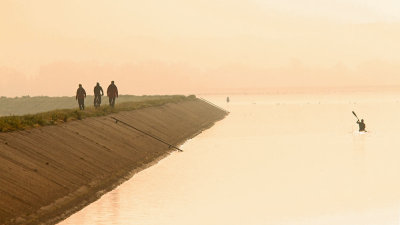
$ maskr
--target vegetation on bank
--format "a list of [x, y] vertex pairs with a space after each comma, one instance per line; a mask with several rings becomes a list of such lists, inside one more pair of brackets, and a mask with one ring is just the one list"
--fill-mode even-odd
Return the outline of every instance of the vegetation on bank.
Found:
[[30, 114], [18, 116], [6, 116], [0, 117], [0, 132], [7, 132], [19, 130], [23, 130], [31, 128], [52, 125], [68, 122], [68, 121], [79, 120], [90, 117], [96, 117], [103, 116], [123, 111], [129, 111], [155, 106], [160, 106], [169, 103], [175, 103], [197, 99], [194, 95], [187, 96], [179, 95], [173, 95], [171, 96], [157, 96], [159, 97], [138, 101], [124, 102], [116, 104], [114, 108], [110, 107], [107, 103], [103, 103], [103, 106], [96, 109], [93, 106], [87, 107], [82, 111], [78, 109], [65, 109], [55, 110], [34, 114]]
[[[61, 109], [71, 109], [77, 107], [77, 101], [74, 96], [55, 97], [41, 96], [23, 96], [21, 97], [0, 97], [0, 116], [22, 115], [39, 113], [51, 111]], [[119, 95], [119, 98], [117, 99], [117, 103], [130, 102], [135, 102], [142, 101], [159, 99], [169, 97], [164, 95], [144, 95], [140, 96], [134, 95]], [[89, 106], [93, 105], [94, 99], [94, 95], [88, 95], [85, 100], [85, 105]], [[106, 96], [102, 96], [103, 104], [108, 104], [108, 99]]]

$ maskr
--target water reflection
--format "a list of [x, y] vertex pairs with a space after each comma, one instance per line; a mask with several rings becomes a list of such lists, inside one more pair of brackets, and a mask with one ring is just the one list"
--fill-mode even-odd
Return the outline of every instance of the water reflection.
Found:
[[[217, 96], [209, 99], [231, 111], [231, 115], [215, 126], [184, 145], [185, 153], [175, 153], [154, 166], [138, 174], [128, 181], [93, 204], [68, 219], [60, 224], [169, 224], [173, 225], [202, 224], [228, 224], [232, 225], [259, 224], [398, 224], [399, 220], [400, 185], [400, 172], [399, 155], [400, 140], [395, 129], [400, 124], [400, 120], [391, 120], [390, 128], [384, 118], [393, 118], [400, 113], [400, 108], [388, 100], [391, 96], [378, 100], [369, 96], [285, 96], [230, 96], [230, 102], [226, 103], [226, 96]], [[351, 113], [354, 108], [353, 102], [357, 102], [357, 112], [364, 112], [368, 122], [368, 127], [372, 132], [364, 135], [356, 134], [357, 126]], [[382, 112], [391, 114], [382, 116]]]
[[357, 154], [363, 155], [365, 151], [365, 140], [368, 133], [364, 133], [355, 131], [354, 133], [353, 131], [353, 139], [354, 149]]

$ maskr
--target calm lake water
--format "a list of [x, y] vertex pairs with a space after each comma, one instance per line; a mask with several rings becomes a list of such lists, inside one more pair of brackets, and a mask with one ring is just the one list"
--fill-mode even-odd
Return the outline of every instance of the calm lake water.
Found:
[[[382, 93], [361, 93], [363, 94], [230, 96], [231, 102], [225, 103], [226, 96], [203, 96], [207, 99], [225, 108], [231, 112], [229, 116], [195, 138], [182, 145], [184, 153], [174, 153], [157, 164], [137, 174], [131, 179], [105, 195], [100, 199], [64, 221], [60, 225], [78, 224], [89, 225], [95, 224], [142, 225], [225, 225], [311, 225], [400, 224], [400, 131], [396, 128], [400, 126], [400, 94]], [[355, 118], [352, 114], [353, 109], [366, 123], [368, 134], [359, 134]]]

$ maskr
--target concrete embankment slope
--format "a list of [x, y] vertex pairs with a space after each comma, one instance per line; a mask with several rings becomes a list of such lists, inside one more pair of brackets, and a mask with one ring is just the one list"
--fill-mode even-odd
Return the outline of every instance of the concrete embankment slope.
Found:
[[[0, 133], [0, 224], [51, 224], [96, 199], [103, 193], [111, 189], [134, 171], [146, 167], [172, 151], [168, 146], [120, 123], [115, 123], [110, 116], [106, 116], [65, 123], [66, 124], [8, 133]], [[178, 103], [126, 112], [110, 115], [176, 145], [192, 137], [201, 131], [212, 126], [217, 121], [222, 119], [226, 116], [225, 112], [199, 100], [192, 100]]]

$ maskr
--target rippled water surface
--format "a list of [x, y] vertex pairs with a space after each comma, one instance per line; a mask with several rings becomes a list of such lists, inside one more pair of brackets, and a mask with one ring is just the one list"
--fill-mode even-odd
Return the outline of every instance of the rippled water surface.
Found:
[[[400, 127], [400, 95], [385, 93], [358, 94], [304, 95], [230, 96], [231, 103], [225, 103], [226, 96], [203, 96], [207, 99], [227, 109], [231, 112], [227, 118], [219, 122], [213, 127], [183, 145], [184, 153], [174, 153], [157, 164], [137, 174], [131, 179], [89, 206], [59, 224], [65, 225], [69, 224], [168, 225], [222, 225], [253, 225], [341, 224], [400, 224], [400, 133], [396, 127]], [[368, 133], [358, 134], [356, 120], [352, 113], [353, 109], [366, 122]]]

